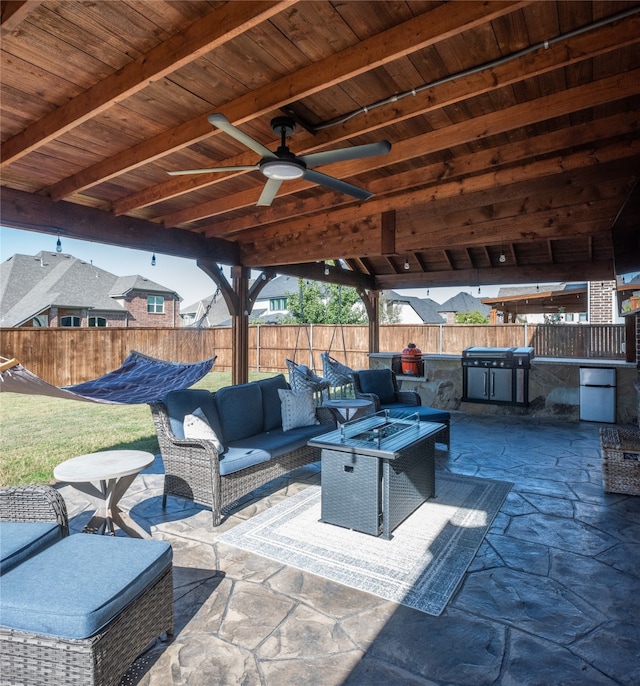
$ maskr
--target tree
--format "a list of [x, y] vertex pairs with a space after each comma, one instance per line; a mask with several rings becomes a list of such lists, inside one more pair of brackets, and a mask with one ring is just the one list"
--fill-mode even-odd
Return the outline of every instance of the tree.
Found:
[[455, 319], [456, 323], [461, 324], [480, 324], [489, 323], [489, 317], [483, 314], [478, 310], [467, 312], [460, 312], [456, 313]]
[[399, 324], [401, 321], [401, 310], [400, 305], [389, 300], [387, 296], [382, 296], [379, 301], [379, 324]]
[[288, 314], [282, 318], [282, 323], [288, 324], [295, 323], [328, 324], [366, 324], [368, 320], [357, 291], [353, 288], [298, 279], [298, 293], [286, 293]]

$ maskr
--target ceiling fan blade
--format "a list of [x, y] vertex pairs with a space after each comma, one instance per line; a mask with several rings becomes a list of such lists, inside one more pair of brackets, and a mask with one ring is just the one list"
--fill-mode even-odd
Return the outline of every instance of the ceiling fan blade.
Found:
[[376, 143], [356, 146], [320, 152], [299, 156], [300, 159], [310, 168], [316, 167], [321, 165], [344, 161], [354, 160], [386, 154], [390, 151], [391, 145], [388, 141], [384, 140]]
[[173, 176], [196, 174], [204, 174], [214, 172], [243, 171], [250, 171], [259, 169], [258, 165], [243, 165], [241, 166], [233, 166], [217, 167], [196, 169], [173, 171], [167, 171], [167, 174]]
[[258, 154], [261, 158], [277, 157], [274, 153], [263, 145], [230, 123], [224, 115], [218, 113], [209, 115], [208, 119], [209, 123], [223, 131], [244, 145]]
[[348, 194], [360, 200], [366, 200], [374, 195], [363, 189], [336, 178], [322, 173], [307, 169], [302, 177], [307, 180], [322, 185], [338, 192]]
[[278, 191], [282, 183], [282, 180], [268, 179], [265, 184], [262, 192], [257, 202], [257, 206], [270, 206]]

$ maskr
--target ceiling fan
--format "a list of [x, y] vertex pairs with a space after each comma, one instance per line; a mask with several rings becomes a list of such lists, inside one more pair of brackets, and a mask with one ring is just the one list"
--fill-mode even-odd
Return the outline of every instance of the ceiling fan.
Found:
[[258, 206], [270, 206], [283, 181], [301, 178], [362, 200], [370, 198], [373, 194], [363, 189], [336, 178], [313, 170], [313, 168], [321, 165], [376, 156], [388, 153], [392, 145], [385, 140], [376, 143], [356, 146], [298, 156], [291, 152], [285, 140], [295, 129], [295, 123], [291, 118], [282, 116], [272, 119], [271, 124], [272, 131], [281, 137], [281, 144], [275, 153], [237, 128], [222, 114], [213, 114], [208, 117], [209, 122], [261, 156], [260, 161], [254, 165], [228, 166], [167, 172], [170, 176], [216, 172], [260, 170], [267, 180], [257, 203]]

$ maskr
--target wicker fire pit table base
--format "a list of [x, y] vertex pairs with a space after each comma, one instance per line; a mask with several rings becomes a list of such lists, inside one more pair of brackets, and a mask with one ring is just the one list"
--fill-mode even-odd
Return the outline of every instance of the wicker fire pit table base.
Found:
[[435, 496], [435, 437], [442, 428], [442, 424], [423, 422], [412, 418], [390, 419], [383, 412], [346, 423], [341, 428], [314, 438], [309, 444], [321, 448], [321, 521], [390, 540], [392, 531], [428, 498]]

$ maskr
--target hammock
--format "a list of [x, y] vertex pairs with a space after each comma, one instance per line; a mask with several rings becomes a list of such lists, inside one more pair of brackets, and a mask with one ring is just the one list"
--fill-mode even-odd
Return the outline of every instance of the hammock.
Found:
[[113, 404], [142, 404], [160, 401], [169, 391], [186, 389], [204, 377], [212, 368], [216, 357], [194, 363], [177, 363], [160, 360], [132, 351], [119, 368], [97, 379], [68, 387], [58, 387], [48, 383], [25, 368], [16, 360], [9, 360], [0, 366], [0, 392], [9, 392], [41, 395], [66, 399]]

